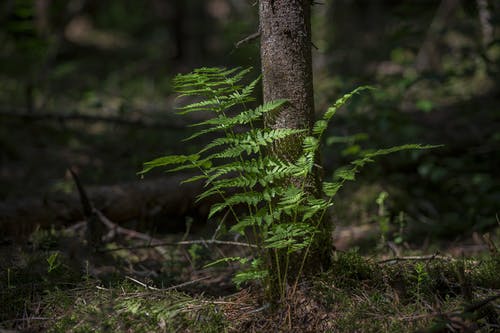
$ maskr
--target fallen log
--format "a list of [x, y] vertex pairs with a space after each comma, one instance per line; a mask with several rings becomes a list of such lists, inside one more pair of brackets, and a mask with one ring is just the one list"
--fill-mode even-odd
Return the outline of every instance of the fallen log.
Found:
[[28, 112], [20, 110], [8, 110], [0, 109], [0, 116], [8, 118], [16, 118], [33, 121], [55, 121], [66, 122], [77, 121], [89, 123], [100, 122], [126, 126], [147, 128], [176, 130], [183, 131], [186, 129], [187, 125], [183, 123], [175, 122], [173, 120], [165, 121], [159, 121], [154, 119], [142, 118], [138, 118], [132, 119], [121, 116], [104, 116], [96, 114], [86, 114], [74, 112], [70, 113], [54, 112]]
[[[158, 230], [180, 231], [185, 229], [185, 217], [190, 216], [197, 220], [205, 220], [209, 209], [209, 203], [196, 204], [196, 197], [202, 190], [202, 182], [180, 184], [182, 180], [187, 178], [191, 175], [177, 175], [166, 178], [145, 180], [111, 186], [89, 187], [88, 194], [95, 207], [111, 220], [117, 223], [136, 221], [132, 228], [143, 229], [150, 227], [155, 224]], [[74, 192], [69, 194], [57, 193], [50, 193], [43, 197], [33, 198], [16, 199], [0, 202], [0, 228], [2, 236], [28, 235], [38, 227], [46, 228], [52, 226], [66, 226], [84, 219], [81, 203], [78, 194]]]

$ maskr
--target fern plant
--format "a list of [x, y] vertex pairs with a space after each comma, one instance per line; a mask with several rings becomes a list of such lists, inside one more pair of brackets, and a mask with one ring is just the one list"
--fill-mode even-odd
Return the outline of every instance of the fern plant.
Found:
[[[181, 96], [195, 97], [200, 101], [181, 107], [180, 113], [208, 112], [212, 118], [192, 125], [197, 131], [185, 140], [206, 136], [211, 137], [208, 144], [195, 154], [166, 156], [144, 163], [143, 174], [156, 167], [170, 167], [169, 171], [195, 169], [200, 173], [183, 182], [204, 181], [205, 191], [197, 197], [199, 201], [216, 195], [220, 200], [211, 206], [209, 218], [222, 214], [232, 214], [236, 223], [229, 229], [255, 243], [256, 247], [251, 259], [238, 257], [223, 258], [219, 261], [237, 261], [249, 267], [236, 274], [234, 281], [238, 284], [254, 279], [261, 279], [268, 287], [271, 283], [270, 270], [275, 268], [280, 298], [284, 299], [288, 281], [294, 280], [294, 290], [301, 275], [304, 263], [310, 252], [311, 245], [318, 233], [318, 226], [333, 203], [333, 198], [346, 181], [354, 180], [360, 169], [378, 156], [406, 149], [421, 149], [431, 147], [416, 144], [399, 146], [365, 153], [348, 166], [336, 170], [333, 181], [322, 181], [320, 197], [305, 188], [306, 180], [312, 173], [323, 135], [336, 111], [357, 93], [371, 88], [365, 86], [360, 87], [338, 99], [315, 123], [311, 131], [292, 129], [272, 129], [260, 127], [264, 114], [277, 111], [288, 101], [276, 100], [251, 109], [247, 105], [255, 100], [252, 95], [260, 77], [245, 85], [241, 82], [252, 69], [199, 68], [188, 74], [177, 75], [174, 80], [174, 86]], [[272, 144], [291, 136], [302, 137], [302, 154], [295, 161], [286, 161], [268, 153]], [[292, 278], [289, 274], [289, 256], [298, 253], [302, 256], [300, 267]], [[288, 179], [294, 179], [293, 185]]]

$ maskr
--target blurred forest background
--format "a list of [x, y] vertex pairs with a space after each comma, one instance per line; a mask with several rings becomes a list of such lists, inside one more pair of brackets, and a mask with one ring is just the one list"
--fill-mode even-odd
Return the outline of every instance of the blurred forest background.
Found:
[[[392, 229], [395, 242], [423, 245], [437, 239], [444, 242], [468, 240], [497, 226], [500, 197], [499, 165], [500, 161], [500, 2], [484, 0], [471, 1], [323, 0], [313, 6], [313, 54], [316, 109], [322, 112], [341, 95], [360, 85], [371, 84], [379, 89], [358, 97], [340, 112], [326, 142], [323, 159], [327, 175], [352, 160], [364, 149], [388, 147], [404, 143], [444, 144], [442, 148], [430, 151], [400, 153], [381, 159], [380, 163], [364, 171], [357, 182], [345, 189], [335, 209], [334, 219], [337, 227], [375, 225], [382, 234]], [[175, 115], [180, 102], [170, 87], [173, 76], [202, 66], [253, 67], [256, 77], [260, 69], [258, 40], [234, 45], [258, 30], [257, 4], [255, 0], [5, 0], [0, 3], [0, 205], [4, 211], [31, 198], [43, 198], [75, 191], [68, 167], [77, 171], [86, 186], [101, 186], [141, 181], [137, 175], [143, 162], [164, 154], [194, 151], [196, 143], [180, 143], [189, 131], [186, 120]], [[169, 214], [155, 216], [155, 228], [169, 231]], [[203, 225], [204, 214], [183, 210], [182, 224], [188, 215]], [[170, 176], [160, 171], [146, 177], [144, 181]], [[164, 189], [164, 197], [182, 190], [181, 186]]]

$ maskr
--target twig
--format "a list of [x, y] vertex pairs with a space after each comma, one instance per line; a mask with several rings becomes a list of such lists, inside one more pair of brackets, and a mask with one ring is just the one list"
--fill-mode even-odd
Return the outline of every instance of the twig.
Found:
[[263, 311], [269, 308], [270, 307], [270, 303], [267, 303], [262, 306], [258, 308], [251, 311], [247, 312], [247, 314], [252, 314]]
[[444, 256], [438, 255], [437, 253], [432, 255], [418, 256], [413, 256], [397, 257], [381, 260], [378, 261], [379, 264], [389, 263], [393, 262], [404, 261], [414, 261], [429, 260], [433, 260], [437, 259], [438, 260], [451, 261], [455, 261], [456, 259]]
[[66, 232], [75, 232], [82, 228], [84, 228], [86, 225], [86, 221], [80, 221], [70, 226], [65, 229]]
[[127, 279], [140, 285], [147, 289], [156, 290], [160, 290], [160, 289], [147, 285], [147, 284], [140, 281], [129, 276], [126, 276], [126, 280]]
[[[119, 226], [106, 217], [100, 210], [95, 207], [93, 203], [89, 198], [84, 186], [83, 186], [76, 173], [70, 168], [68, 168], [74, 180], [78, 190], [85, 217], [87, 221], [87, 234], [91, 237], [87, 240], [96, 242], [94, 238], [98, 237], [97, 247], [101, 246], [101, 241], [107, 237], [103, 237], [102, 225], [106, 226], [111, 231], [107, 234], [112, 238], [116, 233], [129, 235], [129, 236], [151, 242], [155, 241], [157, 243], [161, 241], [155, 239], [148, 235], [137, 231]], [[158, 246], [154, 248], [163, 256], [167, 255], [166, 250]], [[97, 233], [94, 236], [93, 233]]]
[[109, 249], [100, 250], [99, 252], [110, 252], [122, 250], [142, 249], [147, 248], [152, 248], [162, 246], [172, 246], [187, 245], [200, 244], [204, 245], [206, 244], [227, 245], [240, 246], [245, 247], [258, 248], [258, 246], [253, 244], [232, 241], [210, 240], [193, 240], [189, 241], [169, 242], [156, 242], [156, 239], [155, 242], [147, 245], [143, 245], [127, 247], [124, 247]]
[[173, 290], [187, 286], [207, 279], [211, 277], [207, 276], [205, 277], [199, 278], [194, 280], [185, 282], [174, 286], [169, 287], [162, 290]]
[[394, 242], [390, 241], [389, 242], [388, 240], [387, 245], [393, 252], [396, 257], [400, 257], [401, 254], [397, 246]]
[[[150, 242], [149, 246], [153, 248], [163, 256], [167, 256], [166, 250], [162, 248], [161, 241], [146, 234], [130, 229], [122, 227], [111, 221], [99, 210], [95, 209], [95, 211], [99, 218], [101, 222], [105, 224], [110, 230], [115, 233], [128, 235], [130, 237], [136, 238]], [[106, 250], [100, 250], [97, 252], [109, 252]], [[111, 249], [114, 250], [120, 250], [118, 249]]]
[[[27, 317], [25, 318], [18, 318], [5, 320], [4, 322], [20, 322], [34, 320], [44, 321], [51, 320], [56, 320], [62, 318], [60, 317]], [[2, 332], [1, 330], [0, 332]]]
[[103, 227], [101, 223], [100, 224], [100, 219], [96, 209], [89, 197], [77, 174], [70, 168], [68, 168], [69, 172], [70, 172], [78, 191], [86, 223], [86, 232], [87, 246], [90, 246], [93, 250], [97, 249], [101, 245], [103, 238]]
[[236, 43], [235, 44], [235, 48], [239, 48], [242, 45], [250, 42], [260, 37], [261, 34], [260, 30], [244, 38]]

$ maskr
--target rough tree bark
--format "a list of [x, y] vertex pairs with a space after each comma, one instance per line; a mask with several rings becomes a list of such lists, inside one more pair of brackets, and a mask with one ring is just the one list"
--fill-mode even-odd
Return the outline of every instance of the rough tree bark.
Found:
[[[283, 128], [306, 129], [311, 132], [314, 120], [313, 77], [312, 73], [311, 34], [310, 10], [312, 4], [310, 0], [261, 0], [259, 7], [260, 28], [261, 36], [261, 61], [263, 81], [263, 100], [267, 102], [284, 98], [291, 102], [275, 113], [266, 116], [265, 125], [271, 128]], [[320, 225], [321, 233], [313, 245], [304, 267], [304, 274], [313, 274], [329, 265], [331, 257], [331, 226], [326, 219]], [[292, 137], [284, 140], [275, 146], [272, 153], [288, 160], [295, 160], [302, 154], [302, 137]], [[315, 175], [308, 180], [308, 188], [316, 195], [320, 195], [319, 182], [321, 173], [317, 169]], [[289, 278], [295, 279], [303, 253], [298, 253], [295, 258], [291, 258], [291, 264], [289, 271]]]

